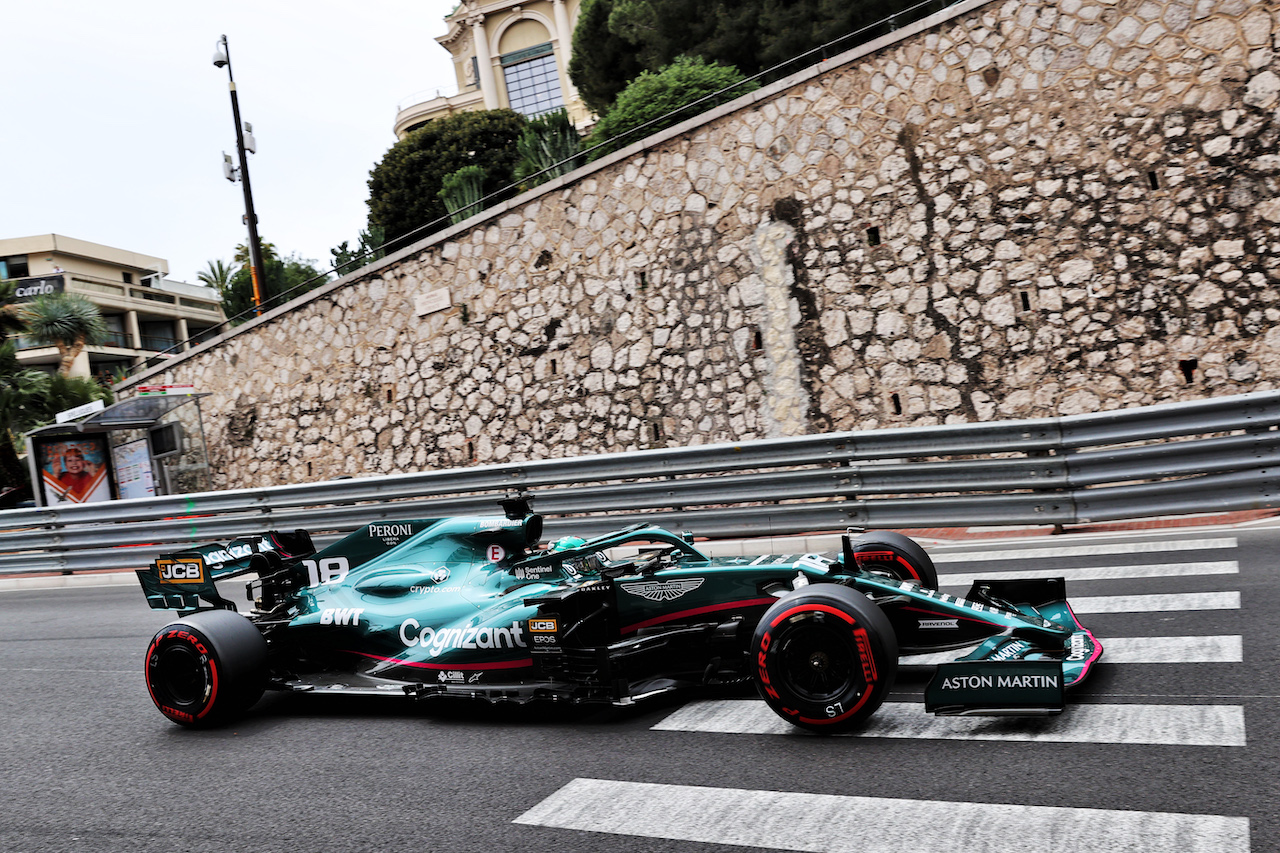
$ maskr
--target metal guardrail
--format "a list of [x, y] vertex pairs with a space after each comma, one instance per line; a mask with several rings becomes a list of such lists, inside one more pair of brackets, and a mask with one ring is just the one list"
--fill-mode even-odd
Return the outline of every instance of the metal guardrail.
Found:
[[497, 512], [496, 500], [513, 489], [527, 490], [546, 519], [547, 535], [592, 536], [641, 521], [713, 538], [779, 535], [857, 526], [891, 528], [1009, 524], [1057, 524], [1280, 506], [1280, 391], [1060, 418], [851, 432], [718, 445], [652, 450], [284, 486], [0, 512], [0, 574], [143, 567], [162, 551], [274, 529], [308, 528], [320, 546], [368, 522]]

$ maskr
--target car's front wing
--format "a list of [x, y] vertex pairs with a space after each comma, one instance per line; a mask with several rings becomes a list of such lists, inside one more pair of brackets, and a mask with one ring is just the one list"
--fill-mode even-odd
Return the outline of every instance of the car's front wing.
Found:
[[[1100, 658], [1104, 649], [1093, 633], [1080, 624], [1065, 597], [1064, 580], [1058, 578], [1033, 581], [976, 581], [965, 600], [997, 604], [1026, 619], [1027, 626], [1019, 626], [1015, 615], [1006, 630], [981, 642], [974, 650], [956, 661], [939, 665], [925, 692], [926, 710], [939, 715], [1051, 715], [1063, 711], [1066, 690], [1079, 684]], [[1043, 630], [1052, 625], [1055, 632]]]

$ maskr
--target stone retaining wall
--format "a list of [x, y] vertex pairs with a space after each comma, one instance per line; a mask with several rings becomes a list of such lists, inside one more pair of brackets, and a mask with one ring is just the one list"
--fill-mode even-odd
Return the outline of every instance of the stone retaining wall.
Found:
[[1279, 378], [1280, 157], [1277, 153], [1280, 8], [1242, 0], [969, 0], [930, 20], [626, 150], [270, 314], [139, 380], [192, 383], [213, 395], [202, 403], [216, 486], [223, 488], [828, 431], [1068, 414], [1273, 388]]

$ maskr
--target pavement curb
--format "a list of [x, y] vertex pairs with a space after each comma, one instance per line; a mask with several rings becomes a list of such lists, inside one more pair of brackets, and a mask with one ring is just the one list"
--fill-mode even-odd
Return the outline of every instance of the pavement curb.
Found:
[[90, 574], [56, 575], [31, 575], [7, 578], [0, 578], [0, 592], [11, 591], [61, 589], [76, 587], [102, 587], [136, 585], [138, 581], [133, 570], [117, 572], [102, 572]]

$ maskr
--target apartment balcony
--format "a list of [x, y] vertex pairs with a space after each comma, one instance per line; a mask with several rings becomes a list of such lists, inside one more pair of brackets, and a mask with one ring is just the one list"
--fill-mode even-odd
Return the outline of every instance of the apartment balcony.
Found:
[[420, 92], [405, 98], [398, 110], [394, 127], [394, 132], [399, 140], [411, 129], [428, 121], [450, 115], [457, 112], [472, 111], [483, 109], [483, 93], [476, 87], [461, 92], [447, 89], [437, 89]]
[[141, 335], [141, 339], [142, 349], [154, 352], [159, 352], [167, 350], [176, 346], [178, 342], [176, 338]]
[[[105, 348], [129, 351], [134, 354], [139, 350], [151, 352], [161, 352], [174, 347], [180, 342], [172, 336], [140, 335], [141, 348], [135, 348], [127, 333], [112, 331], [101, 344], [97, 344], [92, 347], [95, 351]], [[16, 350], [20, 352], [28, 350], [47, 348], [51, 345], [41, 343], [33, 338], [25, 336], [18, 336], [12, 339], [16, 344]], [[206, 332], [203, 336], [207, 338], [212, 336]]]
[[82, 293], [95, 303], [166, 316], [183, 316], [194, 319], [222, 320], [222, 315], [220, 302], [139, 284], [132, 284], [82, 273], [62, 273], [67, 281], [67, 291]]

